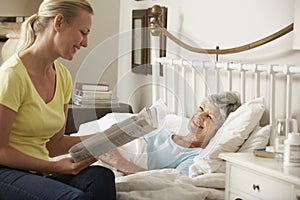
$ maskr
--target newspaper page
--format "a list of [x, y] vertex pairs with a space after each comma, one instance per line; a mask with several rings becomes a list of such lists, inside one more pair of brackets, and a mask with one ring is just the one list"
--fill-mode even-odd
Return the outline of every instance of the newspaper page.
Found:
[[125, 144], [150, 132], [158, 128], [158, 123], [156, 109], [154, 108], [149, 108], [145, 107], [137, 116], [133, 116], [125, 120], [115, 124], [106, 130], [102, 132], [97, 133], [89, 138], [84, 140], [70, 148], [69, 152], [74, 161], [77, 162], [83, 159], [92, 155], [97, 157], [116, 148]]

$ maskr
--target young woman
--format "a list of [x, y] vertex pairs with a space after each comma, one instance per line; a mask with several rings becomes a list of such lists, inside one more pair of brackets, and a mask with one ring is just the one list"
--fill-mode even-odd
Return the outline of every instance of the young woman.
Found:
[[72, 81], [69, 71], [56, 59], [60, 58], [71, 60], [77, 51], [82, 47], [88, 47], [88, 35], [91, 29], [93, 10], [89, 3], [85, 0], [44, 0], [40, 6], [39, 11], [28, 19], [24, 24], [21, 37], [23, 42], [19, 51], [9, 58], [0, 68], [0, 153], [0, 199], [39, 199], [43, 200], [66, 199], [116, 199], [116, 193], [113, 173], [109, 169], [98, 166], [90, 166], [96, 159], [91, 157], [76, 163], [70, 158], [66, 158], [56, 161], [48, 161], [49, 157], [66, 154], [71, 146], [81, 141], [79, 137], [64, 136], [64, 130], [67, 113], [67, 106], [70, 99], [72, 88]]
[[210, 95], [206, 98], [203, 101], [197, 109], [195, 113], [191, 118], [188, 124], [189, 133], [181, 133], [177, 134], [167, 129], [163, 129], [159, 131], [155, 131], [147, 135], [143, 138], [147, 146], [147, 169], [129, 161], [124, 157], [120, 153], [117, 149], [100, 156], [99, 159], [117, 169], [125, 174], [131, 174], [136, 172], [154, 169], [169, 168], [174, 168], [184, 174], [189, 175], [189, 167], [193, 162], [194, 157], [198, 155], [201, 150], [206, 147], [210, 140], [212, 138], [228, 116], [230, 112], [235, 111], [240, 105], [240, 97], [234, 92], [224, 92], [222, 93]]

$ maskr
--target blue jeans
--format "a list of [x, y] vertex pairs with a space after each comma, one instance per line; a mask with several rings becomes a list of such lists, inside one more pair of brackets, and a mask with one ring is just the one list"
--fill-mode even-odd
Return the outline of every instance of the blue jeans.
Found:
[[28, 172], [18, 170], [0, 166], [0, 199], [3, 200], [76, 200], [111, 200], [116, 199], [115, 180], [113, 172], [105, 167], [97, 166], [90, 166], [77, 175], [53, 175], [46, 177]]

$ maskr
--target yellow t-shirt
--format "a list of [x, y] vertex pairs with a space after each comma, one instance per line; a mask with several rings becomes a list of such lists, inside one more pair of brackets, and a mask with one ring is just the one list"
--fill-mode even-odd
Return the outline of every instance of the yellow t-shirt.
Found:
[[57, 61], [54, 64], [56, 72], [56, 87], [54, 97], [50, 102], [46, 104], [37, 91], [30, 78], [25, 67], [16, 53], [15, 55], [8, 59], [0, 68], [0, 104], [1, 104], [15, 111], [17, 114], [11, 130], [9, 141], [9, 145], [26, 154], [37, 158], [47, 160], [48, 158], [48, 151], [46, 147], [46, 144], [52, 136], [60, 130], [65, 125], [64, 104], [68, 103], [71, 95], [72, 87], [72, 80], [69, 72], [62, 64]]

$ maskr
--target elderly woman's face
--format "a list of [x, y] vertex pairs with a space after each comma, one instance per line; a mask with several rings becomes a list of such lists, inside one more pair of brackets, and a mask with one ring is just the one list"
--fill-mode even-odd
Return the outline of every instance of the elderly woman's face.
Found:
[[214, 135], [219, 127], [220, 113], [219, 109], [213, 105], [210, 101], [206, 100], [204, 100], [197, 109], [195, 113], [192, 117], [189, 122], [188, 128], [190, 132], [202, 137], [203, 135], [203, 140], [205, 137], [209, 137], [209, 139], [214, 136]]

